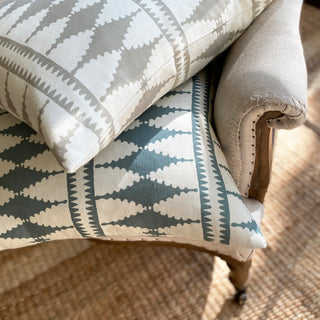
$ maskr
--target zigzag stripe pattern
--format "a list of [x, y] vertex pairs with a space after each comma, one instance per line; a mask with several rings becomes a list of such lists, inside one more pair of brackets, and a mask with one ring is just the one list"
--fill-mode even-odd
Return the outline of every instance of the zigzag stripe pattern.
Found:
[[196, 163], [199, 187], [201, 207], [201, 220], [203, 232], [203, 236], [204, 240], [209, 241], [213, 241], [214, 237], [210, 218], [212, 214], [212, 209], [210, 205], [209, 194], [206, 171], [201, 145], [201, 138], [200, 125], [199, 123], [201, 118], [200, 103], [200, 91], [201, 87], [200, 80], [198, 75], [193, 77], [192, 112], [193, 139], [193, 141], [195, 160]]
[[89, 163], [84, 166], [84, 180], [86, 180], [85, 185], [86, 186], [85, 191], [86, 193], [85, 198], [88, 199], [84, 202], [87, 204], [86, 211], [87, 209], [87, 214], [90, 222], [89, 223], [91, 227], [94, 232], [94, 236], [97, 237], [101, 237], [106, 236], [100, 225], [96, 205], [94, 183], [94, 160], [91, 160]]
[[79, 233], [81, 237], [86, 238], [90, 236], [85, 227], [82, 223], [81, 218], [81, 213], [79, 210], [77, 201], [77, 197], [76, 174], [67, 174], [67, 178], [68, 196], [69, 210], [73, 224], [76, 229]]
[[75, 227], [81, 236], [85, 238], [93, 238], [105, 236], [105, 235], [100, 225], [96, 205], [96, 198], [94, 184], [93, 160], [78, 170], [76, 174], [68, 174], [67, 177], [69, 206], [70, 214]]
[[[89, 118], [83, 113], [79, 113], [79, 107], [74, 106], [74, 102], [70, 101], [69, 97], [63, 95], [63, 90], [59, 93], [59, 88], [54, 89], [40, 76], [45, 74], [45, 72], [39, 72], [34, 74], [32, 71], [17, 64], [13, 58], [14, 54], [23, 56], [26, 61], [26, 65], [33, 63], [36, 63], [39, 67], [55, 76], [55, 81], [62, 83], [73, 91], [78, 93], [78, 97], [82, 100], [84, 104], [92, 107], [94, 112], [99, 114], [104, 121], [104, 125], [108, 127], [112, 124], [112, 119], [109, 113], [88, 89], [76, 78], [70, 73], [59, 65], [37, 52], [10, 39], [0, 36], [0, 46], [7, 51], [1, 50], [0, 62], [0, 66], [22, 79], [44, 94], [62, 108], [67, 111], [80, 122], [85, 124], [89, 128], [98, 135], [103, 133], [101, 128], [97, 128], [97, 124], [93, 122], [93, 118]], [[11, 110], [12, 106], [8, 105], [9, 110]]]
[[204, 105], [205, 109], [206, 127], [205, 133], [207, 142], [208, 152], [212, 168], [212, 170], [215, 175], [216, 182], [218, 186], [217, 191], [218, 189], [218, 194], [217, 194], [220, 199], [218, 201], [220, 205], [219, 209], [221, 209], [220, 214], [223, 217], [219, 218], [221, 231], [220, 232], [220, 243], [224, 244], [229, 245], [230, 241], [230, 211], [229, 204], [227, 196], [227, 191], [225, 185], [224, 180], [221, 173], [214, 148], [213, 140], [209, 130], [210, 126], [208, 117], [209, 103], [209, 95], [208, 82], [206, 82], [205, 87], [205, 101]]

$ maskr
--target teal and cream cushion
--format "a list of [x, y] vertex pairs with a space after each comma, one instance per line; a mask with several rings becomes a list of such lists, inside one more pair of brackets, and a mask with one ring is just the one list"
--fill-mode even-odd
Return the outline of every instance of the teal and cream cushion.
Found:
[[56, 239], [77, 238], [96, 238], [120, 240], [170, 241], [196, 245], [241, 259], [239, 252], [251, 253], [251, 249], [265, 247], [265, 242], [259, 228], [246, 207], [232, 179], [221, 149], [208, 120], [210, 87], [207, 75], [204, 70], [159, 100], [137, 119], [113, 142], [97, 156], [74, 173], [66, 173], [49, 150], [42, 137], [24, 123], [4, 111], [0, 116], [0, 249], [19, 247]]
[[46, 142], [66, 171], [73, 172], [89, 161], [114, 139], [140, 114], [167, 92], [198, 72], [215, 56], [231, 44], [271, 0], [87, 0], [1, 0], [0, 5], [0, 106], [28, 124], [44, 136]]

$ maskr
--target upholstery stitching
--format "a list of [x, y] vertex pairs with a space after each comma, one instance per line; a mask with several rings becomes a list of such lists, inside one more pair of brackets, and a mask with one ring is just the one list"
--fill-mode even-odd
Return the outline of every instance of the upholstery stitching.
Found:
[[[242, 125], [245, 119], [254, 109], [259, 108], [264, 108], [262, 114], [257, 115], [256, 121], [267, 111], [266, 106], [271, 105], [279, 108], [283, 106], [279, 112], [285, 113], [289, 107], [289, 104], [280, 102], [275, 102], [271, 101], [269, 96], [265, 98], [258, 96], [251, 98], [249, 103], [248, 100], [242, 104], [241, 109], [247, 105], [251, 105], [249, 109], [244, 113], [239, 122], [237, 130], [237, 146], [239, 157], [239, 169], [238, 176], [235, 177], [236, 182], [239, 187], [241, 186], [240, 182], [242, 178], [243, 174], [242, 170], [243, 166], [242, 157], [243, 157], [242, 146], [242, 142], [240, 138]], [[284, 117], [297, 123], [298, 123], [298, 118], [305, 114], [307, 106], [299, 100], [292, 98], [293, 105], [290, 105], [293, 108], [290, 109], [299, 109], [299, 114], [295, 115], [285, 114]], [[249, 166], [249, 172], [252, 172], [255, 165], [255, 152], [252, 152], [250, 156], [251, 156], [251, 160]], [[245, 195], [247, 195], [251, 184], [251, 180], [246, 184], [246, 188]], [[254, 140], [254, 146], [256, 143], [255, 137], [256, 135], [255, 125], [253, 129], [254, 139], [252, 135], [252, 139]], [[276, 107], [273, 111], [278, 111]], [[263, 99], [263, 103], [259, 102]], [[267, 123], [270, 123], [271, 118]]]

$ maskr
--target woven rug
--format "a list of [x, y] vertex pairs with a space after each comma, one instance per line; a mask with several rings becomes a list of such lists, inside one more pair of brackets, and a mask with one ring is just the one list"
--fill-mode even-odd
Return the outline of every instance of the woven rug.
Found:
[[256, 253], [253, 263], [252, 280], [246, 305], [241, 307], [232, 302], [233, 289], [227, 278], [228, 270], [224, 262], [205, 253], [183, 249], [155, 247], [140, 247], [85, 240], [61, 241], [34, 246], [23, 249], [0, 252], [0, 319], [140, 319], [243, 319], [277, 319], [320, 319], [320, 313], [320, 151], [320, 11], [306, 4], [303, 10], [301, 27], [309, 74], [309, 93], [310, 113], [306, 125], [296, 130], [279, 132], [275, 152], [272, 181], [265, 202], [265, 213], [263, 231], [269, 245], [267, 249]]

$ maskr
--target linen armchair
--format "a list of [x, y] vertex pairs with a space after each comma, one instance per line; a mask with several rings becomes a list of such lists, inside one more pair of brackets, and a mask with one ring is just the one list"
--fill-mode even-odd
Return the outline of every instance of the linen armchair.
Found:
[[[270, 179], [272, 160], [272, 150], [275, 134], [275, 129], [292, 129], [302, 124], [306, 120], [307, 98], [307, 75], [304, 57], [299, 32], [299, 23], [302, 1], [280, 0], [275, 0], [245, 32], [230, 49], [225, 60], [215, 99], [214, 110], [214, 121], [216, 132], [236, 183], [243, 196], [263, 202]], [[240, 263], [237, 269], [231, 261], [230, 280], [238, 291], [235, 297], [241, 302], [245, 297], [245, 290], [249, 276], [249, 268], [250, 262]]]
[[[217, 58], [202, 72], [165, 97], [144, 113], [103, 152], [75, 172], [65, 173], [49, 151], [42, 137], [4, 111], [0, 111], [2, 142], [0, 156], [4, 168], [0, 176], [3, 191], [0, 215], [8, 222], [0, 231], [1, 249], [12, 248], [50, 240], [81, 237], [123, 241], [128, 236], [128, 241], [161, 244], [187, 245], [219, 256], [226, 261], [230, 269], [230, 279], [236, 290], [236, 300], [241, 303], [245, 301], [252, 255], [255, 248], [262, 248], [265, 244], [258, 226], [261, 222], [263, 210], [262, 204], [270, 178], [274, 129], [290, 129], [302, 124], [306, 116], [306, 71], [299, 33], [299, 19], [302, 0], [274, 0], [231, 47], [228, 51]], [[75, 70], [69, 73], [42, 55], [8, 39], [3, 39], [3, 48], [22, 54], [23, 59], [37, 59], [40, 68], [63, 74], [62, 81], [72, 77], [65, 84], [73, 87]], [[2, 62], [8, 69], [4, 83], [4, 96], [11, 111], [16, 111], [10, 95], [9, 71], [22, 82], [25, 78], [45, 96], [57, 101], [61, 98], [35, 78], [29, 77], [12, 63], [8, 65], [9, 54]], [[186, 201], [201, 198], [201, 208], [195, 216], [188, 207], [177, 215], [172, 212]], [[82, 102], [91, 96], [91, 92], [84, 93], [83, 89], [76, 90]], [[216, 141], [206, 120], [208, 115], [218, 137], [220, 145]], [[23, 94], [23, 117], [26, 113], [28, 84]], [[62, 139], [62, 148], [53, 143], [56, 149], [66, 154], [64, 147], [68, 145], [68, 139]], [[158, 99], [163, 88], [153, 97], [148, 90], [148, 103]], [[220, 215], [207, 211], [214, 202]], [[178, 136], [178, 144], [171, 144], [169, 151], [164, 148]], [[170, 96], [176, 106], [164, 105]], [[179, 181], [189, 171], [191, 176], [183, 183]], [[211, 79], [211, 90], [206, 79], [209, 71]], [[259, 2], [255, 1], [253, 8], [259, 12]], [[135, 110], [130, 116], [139, 114], [142, 110]], [[44, 102], [43, 110], [49, 104], [49, 99]], [[214, 236], [219, 240], [212, 246]], [[209, 194], [209, 190], [216, 190], [216, 194]], [[224, 181], [230, 182], [230, 186], [226, 187]], [[188, 146], [187, 157], [183, 152]], [[33, 210], [25, 210], [26, 204]], [[156, 169], [151, 166], [158, 161]], [[234, 182], [240, 192], [233, 188]], [[81, 120], [85, 115], [76, 115]], [[13, 181], [18, 176], [19, 184]], [[224, 214], [230, 209], [231, 215]], [[48, 54], [56, 48], [52, 46]], [[48, 190], [55, 187], [52, 194]], [[219, 155], [216, 159], [213, 150]]]

